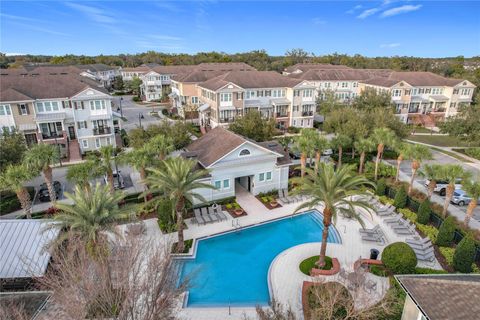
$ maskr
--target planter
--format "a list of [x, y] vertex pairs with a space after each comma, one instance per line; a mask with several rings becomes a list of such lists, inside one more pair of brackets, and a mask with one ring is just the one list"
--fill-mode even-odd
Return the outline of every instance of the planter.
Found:
[[278, 202], [277, 201], [273, 201], [269, 203], [271, 207], [273, 207], [274, 208], [278, 206]]
[[234, 214], [237, 216], [241, 216], [243, 213], [244, 212], [243, 209], [239, 208], [241, 209], [236, 209], [234, 210]]

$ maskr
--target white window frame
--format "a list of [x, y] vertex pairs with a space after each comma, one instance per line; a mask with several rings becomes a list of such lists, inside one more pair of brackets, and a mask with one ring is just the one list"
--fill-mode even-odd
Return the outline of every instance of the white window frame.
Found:
[[260, 173], [258, 179], [260, 182], [264, 182], [265, 180], [265, 173]]
[[[222, 183], [222, 188], [225, 189], [230, 189], [230, 179], [224, 179]], [[224, 185], [227, 183], [227, 186]]]
[[232, 93], [220, 93], [220, 102], [231, 102], [232, 100]]
[[0, 109], [1, 111], [0, 116], [6, 116], [11, 115], [11, 108], [9, 104], [2, 104], [4, 105], [0, 105]]
[[267, 171], [269, 172], [266, 172], [265, 179], [266, 177], [266, 181], [270, 181], [272, 180], [272, 176], [273, 176], [271, 171]]
[[106, 145], [111, 145], [112, 143], [110, 142], [112, 142], [110, 137], [106, 137]]
[[87, 139], [83, 139], [82, 141], [82, 145], [84, 149], [89, 148], [88, 144], [88, 140]]
[[[214, 186], [216, 190], [221, 190], [222, 185], [222, 181], [221, 180], [218, 180], [214, 181]], [[218, 187], [217, 185], [218, 183]]]
[[101, 148], [101, 142], [100, 138], [95, 138], [95, 147], [98, 148], [96, 149]]

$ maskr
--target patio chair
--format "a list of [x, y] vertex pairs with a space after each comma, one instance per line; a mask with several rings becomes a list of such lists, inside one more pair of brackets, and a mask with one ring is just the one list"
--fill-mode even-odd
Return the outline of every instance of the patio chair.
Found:
[[212, 207], [209, 207], [207, 208], [209, 217], [211, 218], [213, 222], [217, 222], [220, 221], [219, 216], [218, 218], [214, 211]]
[[200, 210], [201, 212], [201, 216], [205, 221], [207, 223], [213, 222], [213, 221], [208, 214], [207, 209], [204, 207], [203, 206]]
[[381, 217], [388, 216], [390, 216], [395, 213], [395, 210], [393, 209], [388, 209], [390, 210], [382, 211], [376, 211], [377, 215]]
[[367, 235], [369, 234], [363, 234], [361, 238], [366, 241], [376, 242], [383, 245], [385, 243], [384, 239], [383, 234], [373, 234]]
[[286, 204], [290, 204], [292, 202], [289, 199], [285, 198], [283, 194], [283, 190], [278, 190], [278, 197], [281, 202]]
[[363, 234], [370, 234], [377, 233], [381, 230], [380, 225], [376, 224], [378, 225], [376, 225], [371, 229], [359, 229], [359, 232]]
[[393, 227], [394, 232], [398, 235], [411, 235], [416, 234], [416, 232], [412, 226], [413, 225], [409, 225], [407, 226], [401, 226], [394, 228]]
[[388, 224], [389, 223], [393, 223], [401, 221], [406, 221], [402, 218], [404, 217], [400, 214], [398, 214], [394, 215], [395, 216], [389, 218], [383, 219], [384, 222]]
[[196, 208], [194, 209], [195, 221], [198, 225], [202, 224], [206, 224], [206, 221], [202, 218], [201, 214], [200, 209]]
[[225, 215], [221, 209], [221, 206], [217, 205], [213, 205], [212, 207], [214, 212], [220, 220], [227, 220], [227, 216]]
[[424, 245], [429, 244], [427, 245], [432, 245], [432, 244], [431, 240], [427, 237], [425, 238], [421, 238], [417, 239], [413, 238], [407, 238], [405, 242], [408, 244], [417, 245]]
[[433, 251], [425, 254], [416, 254], [417, 260], [423, 261], [427, 261], [430, 262], [434, 261], [435, 257], [435, 255]]
[[412, 249], [425, 250], [429, 248], [433, 247], [433, 243], [430, 241], [431, 242], [421, 243], [415, 243], [407, 242], [406, 240], [406, 242]]

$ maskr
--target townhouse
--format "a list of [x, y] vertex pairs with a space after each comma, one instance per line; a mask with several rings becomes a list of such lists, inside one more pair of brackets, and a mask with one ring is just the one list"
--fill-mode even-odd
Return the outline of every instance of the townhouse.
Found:
[[51, 74], [21, 73], [13, 71], [4, 71], [0, 77], [0, 127], [10, 130], [15, 129], [24, 134], [28, 144], [47, 143], [58, 145], [63, 156], [67, 156], [72, 160], [79, 159], [81, 154], [96, 150], [105, 145], [111, 145], [116, 146], [115, 131], [119, 129], [119, 120], [115, 119], [112, 110], [112, 98], [105, 89], [96, 82], [78, 75], [68, 74]]
[[304, 73], [311, 70], [324, 70], [335, 69], [335, 70], [342, 69], [342, 70], [349, 69], [353, 69], [349, 67], [344, 65], [343, 65], [321, 64], [323, 63], [300, 63], [288, 67], [284, 69], [283, 74], [284, 75], [294, 75]]
[[258, 110], [265, 118], [274, 118], [279, 129], [285, 129], [290, 126], [301, 127], [312, 127], [315, 108], [315, 88], [308, 81], [286, 77], [272, 71], [231, 71], [198, 84], [201, 105], [199, 108], [201, 125], [213, 127], [226, 126], [240, 116], [252, 110]]
[[171, 78], [171, 91], [170, 97], [172, 102], [172, 106], [181, 116], [185, 116], [185, 112], [196, 112], [200, 104], [199, 96], [197, 88], [197, 84], [223, 74], [230, 71], [255, 71], [256, 69], [244, 63], [201, 63], [189, 72], [182, 73], [175, 75]]
[[385, 76], [375, 77], [360, 82], [360, 90], [367, 88], [372, 88], [378, 91], [389, 92], [392, 97], [392, 101], [396, 106], [396, 114], [406, 123], [412, 123], [433, 126], [438, 121], [457, 114], [460, 106], [472, 103], [473, 94], [476, 86], [467, 80], [448, 78], [429, 72], [392, 72]]

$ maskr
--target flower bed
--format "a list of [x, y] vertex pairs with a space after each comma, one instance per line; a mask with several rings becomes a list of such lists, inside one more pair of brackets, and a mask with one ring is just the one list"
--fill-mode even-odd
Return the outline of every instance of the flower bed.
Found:
[[241, 217], [242, 216], [246, 216], [247, 214], [239, 204], [238, 204], [235, 199], [234, 201], [227, 203], [226, 204], [222, 206], [222, 209], [227, 211], [233, 218]]

